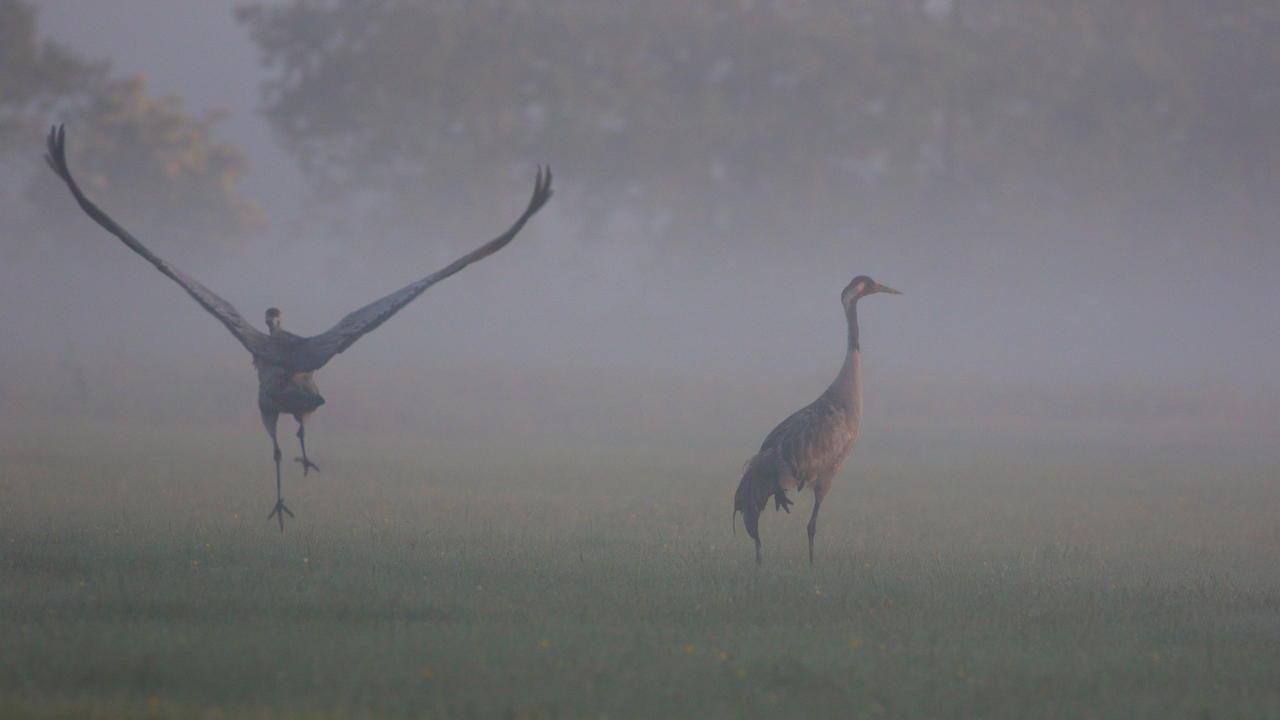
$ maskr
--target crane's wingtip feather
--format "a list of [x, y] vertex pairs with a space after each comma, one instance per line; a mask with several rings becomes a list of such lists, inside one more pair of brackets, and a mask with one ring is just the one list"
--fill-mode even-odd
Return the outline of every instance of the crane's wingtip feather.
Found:
[[61, 176], [66, 176], [65, 143], [65, 125], [53, 125], [47, 139], [47, 152], [45, 159], [54, 171]]

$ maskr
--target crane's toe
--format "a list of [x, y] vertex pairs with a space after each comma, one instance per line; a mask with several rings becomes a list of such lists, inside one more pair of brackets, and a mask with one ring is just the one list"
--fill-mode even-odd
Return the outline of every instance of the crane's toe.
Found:
[[284, 526], [284, 515], [287, 514], [291, 519], [295, 517], [293, 513], [289, 510], [281, 497], [277, 502], [267, 518], [269, 520], [273, 518], [278, 518], [279, 527], [281, 532], [283, 532]]
[[780, 491], [774, 494], [775, 507], [775, 511], [780, 509], [790, 513], [790, 509], [794, 502], [786, 496], [785, 491]]
[[304, 475], [305, 477], [310, 469], [319, 472], [320, 468], [307, 458], [305, 457], [295, 457], [295, 461], [300, 463], [303, 465]]

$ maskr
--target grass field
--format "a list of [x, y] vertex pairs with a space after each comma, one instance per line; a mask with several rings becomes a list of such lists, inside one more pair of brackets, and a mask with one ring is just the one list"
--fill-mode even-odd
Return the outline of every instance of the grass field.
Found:
[[766, 565], [757, 571], [745, 533], [730, 535], [730, 497], [748, 448], [518, 447], [487, 440], [431, 439], [416, 444], [313, 434], [313, 455], [325, 472], [306, 479], [290, 467], [285, 496], [298, 516], [282, 535], [264, 519], [272, 501], [269, 456], [255, 427], [222, 434], [96, 424], [58, 430], [7, 427], [0, 483], [0, 718], [636, 717], [1280, 718], [1280, 457], [1268, 451], [1066, 441], [1050, 446], [990, 440], [918, 443], [886, 435], [864, 441], [822, 511], [816, 568], [805, 564], [804, 531], [811, 496], [797, 501], [798, 514], [765, 517]]

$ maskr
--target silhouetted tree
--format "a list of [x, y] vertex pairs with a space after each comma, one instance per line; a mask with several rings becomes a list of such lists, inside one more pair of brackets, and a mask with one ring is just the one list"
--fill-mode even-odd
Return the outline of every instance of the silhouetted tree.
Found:
[[1252, 198], [1251, 211], [1271, 206], [1280, 151], [1280, 11], [1271, 0], [1174, 0], [1162, 3], [1036, 0], [957, 0], [821, 3], [542, 0], [536, 3], [369, 0], [296, 0], [288, 3], [251, 3], [237, 11], [274, 73], [264, 87], [267, 115], [318, 190], [331, 196], [373, 196], [380, 215], [420, 221], [447, 207], [452, 214], [489, 212], [469, 198], [493, 196], [475, 186], [542, 159], [554, 163], [570, 187], [587, 188], [575, 205], [586, 216], [620, 206], [638, 209], [656, 234], [708, 243], [737, 236], [742, 227], [794, 236], [814, 217], [839, 224], [939, 210], [949, 216], [1064, 203], [1127, 214], [1189, 198]]
[[[62, 119], [74, 124], [73, 156], [88, 191], [141, 232], [163, 232], [183, 241], [226, 247], [263, 222], [259, 208], [236, 190], [245, 159], [235, 146], [213, 140], [209, 130], [217, 115], [196, 118], [183, 113], [178, 99], [149, 97], [142, 77], [112, 78], [108, 63], [83, 59], [59, 44], [37, 42], [35, 6], [24, 0], [0, 0], [0, 156], [5, 157], [5, 193], [1, 199], [9, 208], [8, 230], [15, 230], [14, 215], [25, 217], [28, 224], [46, 230], [60, 219], [75, 218], [52, 176], [40, 160], [49, 123]], [[17, 253], [16, 240], [4, 238], [6, 249]], [[28, 187], [27, 193], [14, 192], [14, 188]], [[29, 230], [20, 234], [29, 243]]]

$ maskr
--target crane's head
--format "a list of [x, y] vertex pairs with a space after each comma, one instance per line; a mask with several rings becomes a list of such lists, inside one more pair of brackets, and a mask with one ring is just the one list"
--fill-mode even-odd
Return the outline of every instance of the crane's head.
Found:
[[860, 298], [872, 294], [879, 293], [902, 294], [900, 291], [878, 283], [868, 276], [862, 275], [854, 278], [842, 293], [842, 302], [846, 308]]
[[279, 309], [272, 307], [267, 310], [265, 314], [265, 321], [269, 331], [273, 333], [281, 329], [281, 313]]

